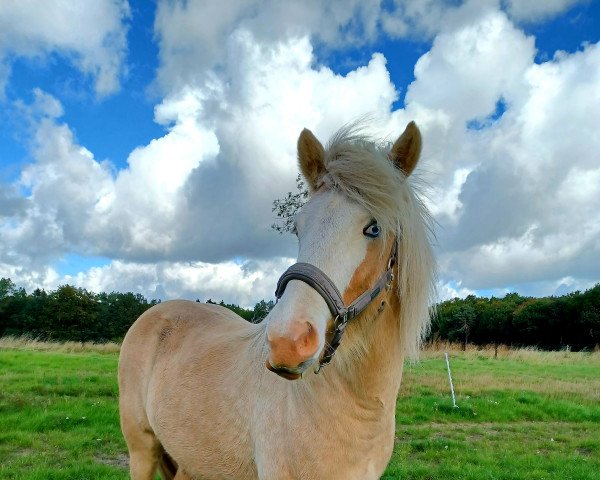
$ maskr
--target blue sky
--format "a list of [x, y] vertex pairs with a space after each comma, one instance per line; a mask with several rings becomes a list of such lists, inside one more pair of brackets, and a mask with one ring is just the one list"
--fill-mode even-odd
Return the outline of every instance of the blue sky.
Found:
[[31, 101], [33, 89], [39, 88], [59, 98], [65, 109], [64, 121], [71, 125], [81, 143], [94, 152], [97, 157], [109, 159], [119, 168], [125, 167], [128, 154], [136, 147], [164, 134], [164, 128], [153, 121], [153, 108], [159, 96], [152, 93], [151, 84], [159, 64], [157, 43], [154, 38], [153, 27], [155, 7], [153, 2], [130, 2], [132, 16], [127, 22], [127, 73], [121, 84], [121, 90], [105, 98], [98, 99], [93, 88], [93, 79], [82, 75], [63, 54], [57, 52], [41, 58], [20, 57], [13, 60], [10, 81], [7, 85], [5, 103], [6, 109], [2, 109], [0, 154], [3, 166], [19, 158], [27, 161], [26, 140], [19, 138], [22, 132], [15, 133], [15, 129], [23, 129], [19, 119], [14, 118], [17, 114], [10, 104], [16, 100]]
[[[397, 134], [408, 120], [416, 119], [425, 137], [423, 176], [433, 188], [429, 203], [439, 227], [440, 298], [473, 293], [497, 296], [515, 290], [527, 295], [549, 295], [590, 287], [600, 279], [599, 215], [591, 206], [600, 199], [600, 160], [599, 87], [593, 80], [599, 77], [600, 2], [565, 0], [553, 2], [498, 1], [464, 2], [323, 2], [308, 8], [305, 3], [235, 3], [225, 12], [217, 2], [152, 2], [108, 0], [98, 2], [93, 13], [82, 4], [57, 4], [58, 26], [18, 3], [0, 11], [0, 185], [0, 274], [28, 288], [51, 288], [67, 282], [95, 290], [131, 290], [149, 296], [219, 298], [248, 305], [270, 296], [277, 277], [294, 256], [294, 242], [270, 232], [272, 200], [295, 188], [294, 138], [305, 125], [324, 140], [340, 125], [367, 112], [375, 115], [382, 135]], [[255, 188], [257, 175], [238, 157], [246, 128], [259, 139], [250, 152], [267, 172], [258, 176], [274, 188]], [[291, 98], [299, 87], [308, 88], [309, 99]], [[228, 232], [227, 238], [214, 238], [210, 231]], [[232, 182], [234, 167], [241, 171]]]

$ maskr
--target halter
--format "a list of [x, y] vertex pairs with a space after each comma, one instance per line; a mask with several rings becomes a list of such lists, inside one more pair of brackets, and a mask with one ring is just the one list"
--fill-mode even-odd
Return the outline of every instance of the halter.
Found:
[[315, 373], [319, 373], [322, 368], [330, 363], [341, 342], [344, 331], [348, 322], [361, 314], [379, 294], [384, 288], [389, 289], [394, 279], [393, 268], [396, 262], [398, 245], [395, 240], [388, 262], [386, 270], [370, 290], [365, 291], [359, 297], [346, 307], [338, 289], [329, 277], [320, 269], [309, 263], [299, 262], [289, 267], [282, 275], [278, 281], [275, 296], [278, 301], [283, 294], [290, 280], [299, 280], [307, 284], [320, 294], [325, 301], [334, 319], [333, 324], [333, 335], [331, 341], [327, 343], [322, 357]]

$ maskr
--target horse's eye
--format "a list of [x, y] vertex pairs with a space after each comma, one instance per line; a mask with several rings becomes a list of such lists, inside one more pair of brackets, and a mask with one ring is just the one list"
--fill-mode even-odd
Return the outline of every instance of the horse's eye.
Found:
[[373, 220], [370, 224], [366, 226], [363, 230], [364, 235], [369, 237], [372, 238], [377, 238], [380, 234], [381, 230], [379, 226], [377, 224], [376, 220]]

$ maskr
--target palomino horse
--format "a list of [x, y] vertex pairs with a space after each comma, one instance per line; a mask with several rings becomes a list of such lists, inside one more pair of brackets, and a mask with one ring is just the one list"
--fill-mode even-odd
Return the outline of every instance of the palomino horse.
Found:
[[[164, 478], [187, 479], [283, 480], [290, 479], [377, 479], [383, 474], [394, 446], [396, 400], [401, 380], [404, 357], [415, 355], [428, 324], [434, 265], [429, 239], [428, 213], [408, 181], [421, 153], [421, 135], [412, 121], [393, 146], [372, 142], [354, 127], [342, 128], [325, 149], [308, 129], [302, 132], [298, 142], [299, 165], [312, 193], [294, 222], [299, 242], [298, 263], [281, 277], [277, 290], [278, 302], [262, 324], [252, 325], [221, 306], [184, 301], [170, 301], [152, 307], [135, 322], [124, 339], [119, 362], [120, 413], [122, 429], [129, 449], [131, 477], [136, 480], [151, 480], [158, 468]], [[307, 374], [330, 362], [318, 375]]]

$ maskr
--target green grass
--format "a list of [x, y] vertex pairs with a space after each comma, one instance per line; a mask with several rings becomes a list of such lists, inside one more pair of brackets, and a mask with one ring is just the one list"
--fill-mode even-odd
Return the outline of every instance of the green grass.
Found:
[[[452, 407], [443, 354], [437, 351], [427, 352], [419, 364], [407, 365], [397, 409], [396, 443], [392, 459], [382, 479], [600, 479], [600, 355], [563, 352], [503, 351], [496, 361], [490, 351], [451, 352], [451, 364], [459, 409]], [[116, 373], [117, 355], [115, 348], [51, 348], [33, 345], [0, 345], [0, 479], [127, 479], [127, 456], [118, 421]]]
[[458, 408], [452, 406], [443, 354], [433, 355], [416, 365], [407, 367], [397, 409], [396, 443], [392, 459], [383, 479], [432, 479], [600, 479], [600, 357], [595, 354], [529, 352], [521, 358], [502, 358], [495, 360], [487, 353], [467, 352], [453, 355], [451, 364]]
[[116, 378], [117, 354], [44, 352], [29, 350], [0, 350], [0, 479], [127, 479], [125, 447], [119, 428]]

